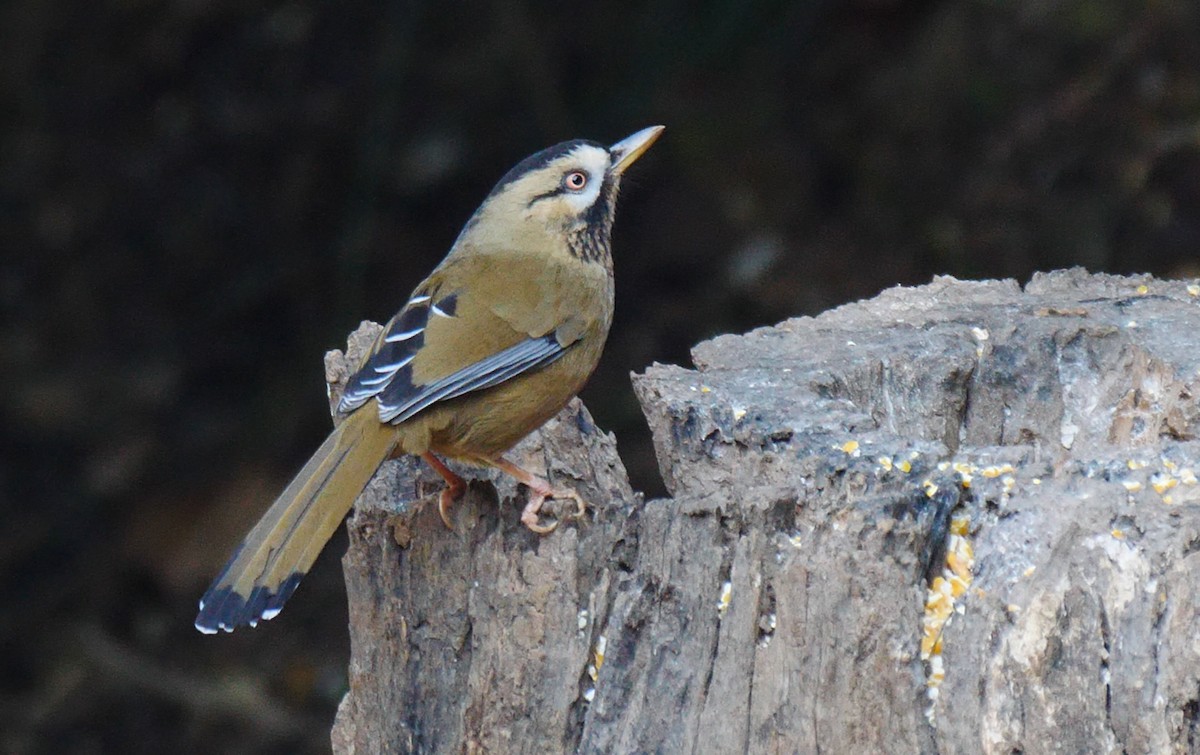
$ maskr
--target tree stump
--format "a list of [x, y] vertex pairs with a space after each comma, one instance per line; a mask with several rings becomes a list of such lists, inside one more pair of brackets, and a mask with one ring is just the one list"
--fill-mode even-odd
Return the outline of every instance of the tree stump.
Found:
[[[1012, 281], [963, 282], [943, 277], [924, 287], [891, 289], [872, 300], [696, 346], [693, 369], [655, 365], [634, 379], [671, 498], [645, 501], [630, 488], [612, 437], [599, 431], [578, 401], [515, 450], [515, 456], [583, 494], [590, 511], [543, 538], [528, 532], [517, 519], [525, 493], [493, 473], [466, 471], [475, 481], [454, 511], [456, 531], [446, 531], [435, 513], [439, 480], [408, 459], [387, 463], [356, 505], [345, 560], [352, 645], [350, 685], [332, 733], [335, 752], [1018, 752], [1200, 752], [1200, 445], [1200, 299], [1183, 282], [1092, 275], [1076, 270], [1037, 276], [1023, 289]], [[346, 369], [339, 351], [328, 360], [335, 385]]]

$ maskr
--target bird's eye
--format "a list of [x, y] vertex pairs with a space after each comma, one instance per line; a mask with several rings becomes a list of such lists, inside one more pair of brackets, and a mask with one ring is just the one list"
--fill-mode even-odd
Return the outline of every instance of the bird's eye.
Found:
[[563, 184], [565, 188], [571, 191], [580, 191], [588, 184], [588, 175], [582, 171], [574, 171], [565, 175], [563, 179]]

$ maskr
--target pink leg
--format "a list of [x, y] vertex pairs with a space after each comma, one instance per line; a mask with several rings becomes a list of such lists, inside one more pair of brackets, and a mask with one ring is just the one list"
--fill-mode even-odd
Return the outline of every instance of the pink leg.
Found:
[[585, 503], [575, 491], [566, 488], [556, 489], [547, 481], [534, 475], [506, 459], [500, 457], [486, 461], [511, 476], [519, 482], [530, 488], [531, 496], [521, 515], [521, 521], [531, 530], [540, 534], [547, 534], [557, 528], [558, 522], [548, 525], [539, 524], [539, 511], [546, 498], [571, 499], [577, 503], [577, 516], [582, 517], [587, 509]]
[[435, 456], [430, 452], [425, 452], [422, 457], [446, 482], [446, 486], [439, 495], [438, 511], [445, 526], [449, 529], [454, 529], [449, 517], [449, 509], [453, 502], [465, 491], [466, 485], [465, 481], [451, 470]]

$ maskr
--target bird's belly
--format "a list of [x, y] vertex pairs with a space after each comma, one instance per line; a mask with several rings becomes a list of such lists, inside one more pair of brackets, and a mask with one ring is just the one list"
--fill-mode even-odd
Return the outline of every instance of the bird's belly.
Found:
[[409, 453], [421, 453], [427, 449], [449, 458], [467, 461], [496, 458], [558, 413], [581, 389], [598, 361], [600, 349], [573, 348], [557, 361], [543, 368], [524, 374], [499, 385], [438, 404], [398, 426], [404, 450]]

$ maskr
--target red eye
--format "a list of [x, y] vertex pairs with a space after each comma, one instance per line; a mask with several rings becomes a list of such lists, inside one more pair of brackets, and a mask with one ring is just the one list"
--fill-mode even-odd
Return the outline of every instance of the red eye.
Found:
[[564, 175], [563, 184], [568, 190], [575, 191], [580, 191], [587, 185], [588, 179], [587, 174], [582, 171], [575, 171]]

